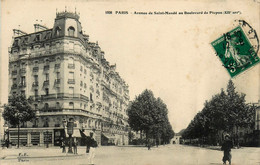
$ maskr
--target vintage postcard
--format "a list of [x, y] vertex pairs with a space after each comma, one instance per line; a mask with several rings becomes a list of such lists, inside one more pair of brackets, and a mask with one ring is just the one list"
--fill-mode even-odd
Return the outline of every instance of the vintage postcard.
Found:
[[131, 165], [214, 164], [260, 164], [260, 100], [260, 53], [259, 48], [260, 40], [260, 0], [188, 0], [184, 1], [156, 0], [121, 0], [1, 0], [0, 31], [0, 138], [1, 142], [0, 157], [0, 164], [62, 164]]

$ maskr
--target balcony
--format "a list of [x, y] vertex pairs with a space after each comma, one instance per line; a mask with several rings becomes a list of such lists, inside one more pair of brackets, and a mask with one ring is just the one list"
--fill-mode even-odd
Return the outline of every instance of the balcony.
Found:
[[32, 87], [38, 87], [38, 84], [40, 83], [36, 82], [33, 82]]
[[[39, 101], [37, 102], [41, 101], [41, 99], [39, 95], [33, 95], [35, 96], [30, 96], [29, 99], [31, 99], [33, 101]], [[37, 108], [36, 110], [38, 110]]]
[[75, 69], [75, 64], [68, 64], [68, 68], [71, 69]]
[[68, 79], [68, 84], [75, 84], [75, 79]]
[[47, 80], [43, 82], [43, 86], [48, 86], [49, 84], [49, 80]]
[[24, 83], [22, 83], [18, 85], [20, 86], [18, 87], [22, 88], [26, 87], [26, 84]]
[[61, 79], [55, 79], [55, 85], [58, 84], [62, 83], [61, 82]]
[[55, 94], [49, 94], [47, 95], [41, 95], [41, 100], [55, 99], [57, 98], [57, 95]]
[[39, 68], [40, 67], [33, 67], [33, 72], [38, 72]]
[[22, 68], [21, 70], [20, 68], [20, 74], [25, 74], [26, 72], [26, 68]]
[[12, 89], [17, 89], [17, 84], [13, 84], [11, 88]]
[[17, 70], [13, 70], [15, 71], [12, 71], [12, 75], [17, 75]]
[[44, 71], [48, 71], [49, 69], [49, 65], [45, 65], [44, 67]]
[[60, 64], [55, 64], [55, 69], [60, 69]]

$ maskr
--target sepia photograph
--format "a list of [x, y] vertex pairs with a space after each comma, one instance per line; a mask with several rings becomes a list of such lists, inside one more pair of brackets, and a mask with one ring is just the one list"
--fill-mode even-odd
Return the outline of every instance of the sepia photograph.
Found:
[[260, 165], [260, 159], [260, 47], [260, 0], [254, 0], [149, 0], [1, 0], [0, 33], [0, 165], [32, 164], [49, 165], [55, 164], [70, 165], [213, 165], [229, 164], [238, 165]]

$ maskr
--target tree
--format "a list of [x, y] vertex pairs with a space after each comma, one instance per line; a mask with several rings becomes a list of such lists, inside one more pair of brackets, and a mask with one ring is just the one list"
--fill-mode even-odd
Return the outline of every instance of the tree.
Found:
[[2, 115], [5, 121], [6, 121], [12, 125], [13, 126], [17, 126], [18, 128], [18, 149], [19, 147], [19, 137], [20, 125], [21, 123], [29, 121], [35, 118], [35, 112], [32, 108], [30, 104], [31, 104], [31, 100], [26, 98], [24, 95], [13, 95], [10, 99], [9, 97], [9, 102], [8, 104], [4, 106], [4, 111]]
[[166, 104], [159, 98], [155, 98], [152, 92], [152, 91], [146, 89], [144, 92], [143, 92], [137, 97], [135, 99], [129, 106], [128, 110], [129, 122], [130, 127], [135, 131], [139, 131], [145, 133], [147, 142], [151, 138], [156, 140], [161, 139], [166, 143], [174, 136], [174, 131], [173, 131], [168, 119], [168, 110]]
[[216, 143], [216, 142], [221, 140], [220, 131], [230, 132], [236, 131], [234, 133], [237, 144], [238, 144], [238, 128], [245, 128], [249, 127], [253, 125], [254, 115], [254, 107], [245, 103], [245, 94], [239, 94], [235, 89], [234, 83], [230, 80], [228, 83], [226, 93], [222, 88], [220, 93], [213, 96], [211, 100], [205, 102], [204, 107], [201, 112], [198, 113], [190, 123], [184, 133], [182, 137], [189, 138], [199, 138], [208, 137], [212, 143]]
[[131, 128], [135, 131], [141, 131], [141, 134], [143, 131], [147, 134], [150, 129], [150, 127], [153, 123], [152, 112], [154, 107], [155, 99], [153, 94], [152, 91], [146, 90], [136, 98], [129, 107], [128, 113], [129, 117], [129, 124]]

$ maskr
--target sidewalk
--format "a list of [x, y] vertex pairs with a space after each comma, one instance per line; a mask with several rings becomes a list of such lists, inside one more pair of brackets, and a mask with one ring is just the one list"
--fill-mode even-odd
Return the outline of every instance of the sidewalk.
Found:
[[[0, 160], [8, 160], [21, 158], [22, 159], [26, 159], [45, 158], [55, 158], [55, 159], [71, 157], [80, 157], [85, 156], [88, 154], [84, 153], [85, 149], [85, 147], [78, 147], [78, 154], [74, 154], [62, 153], [62, 149], [58, 147], [43, 148], [41, 147], [23, 147], [23, 148], [16, 149], [18, 148], [10, 148], [0, 149]], [[66, 147], [66, 151], [68, 151], [68, 147]]]

